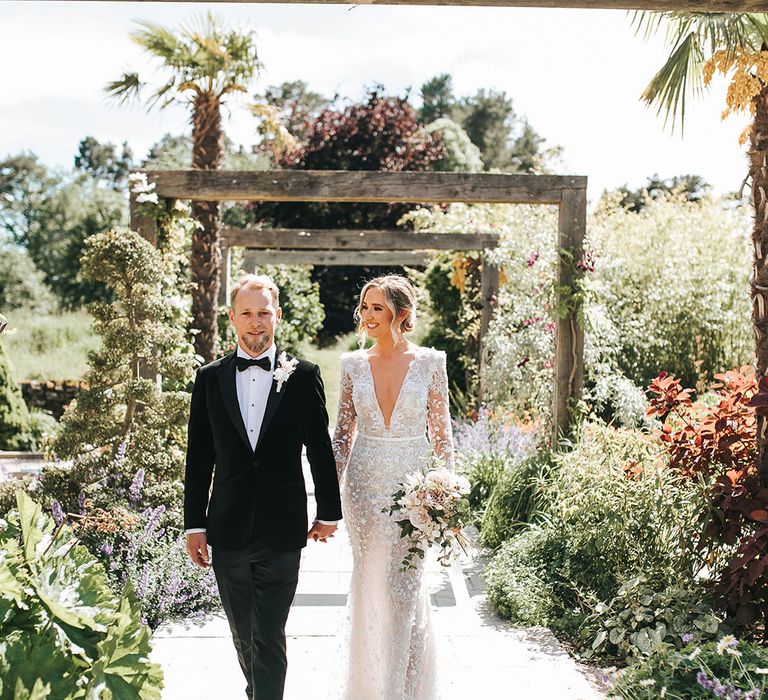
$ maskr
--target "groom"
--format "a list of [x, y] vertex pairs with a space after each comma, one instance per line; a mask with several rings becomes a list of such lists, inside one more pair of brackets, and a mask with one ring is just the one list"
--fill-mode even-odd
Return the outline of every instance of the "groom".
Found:
[[[282, 700], [287, 662], [284, 628], [297, 585], [301, 550], [309, 539], [324, 542], [332, 535], [341, 516], [340, 496], [330, 438], [323, 385], [318, 366], [280, 354], [274, 344], [274, 333], [281, 316], [278, 288], [268, 276], [245, 275], [231, 291], [229, 317], [239, 338], [236, 351], [197, 370], [191, 401], [185, 476], [184, 516], [188, 550], [193, 562], [203, 568], [209, 566], [208, 545], [212, 548], [212, 565], [240, 664], [247, 683], [246, 696], [254, 700]], [[315, 489], [317, 517], [308, 531], [306, 493], [300, 457], [305, 444]]]

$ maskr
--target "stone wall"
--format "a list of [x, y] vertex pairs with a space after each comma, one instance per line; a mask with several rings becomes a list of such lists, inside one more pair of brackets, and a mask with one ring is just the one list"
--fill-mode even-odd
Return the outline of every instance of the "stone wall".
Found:
[[25, 401], [30, 410], [42, 410], [51, 413], [56, 419], [60, 419], [66, 407], [77, 395], [81, 389], [87, 388], [87, 383], [77, 380], [51, 381], [41, 381], [32, 380], [20, 382], [21, 389]]

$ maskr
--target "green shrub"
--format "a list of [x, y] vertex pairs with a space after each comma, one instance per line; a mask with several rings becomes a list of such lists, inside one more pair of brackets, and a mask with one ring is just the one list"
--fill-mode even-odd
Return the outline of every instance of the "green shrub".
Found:
[[0, 588], [0, 700], [13, 700], [29, 697], [27, 693], [37, 688], [39, 693], [32, 697], [62, 700], [89, 697], [114, 697], [159, 700], [163, 674], [159, 666], [148, 661], [150, 650], [150, 630], [142, 625], [133, 593], [128, 587], [119, 599], [110, 591], [104, 569], [85, 548], [73, 542], [71, 529], [57, 526], [25, 493], [19, 492], [17, 498], [18, 511], [0, 522], [0, 579], [4, 583]]
[[36, 268], [34, 263], [25, 249], [0, 244], [0, 307], [6, 312], [12, 311], [27, 305], [32, 302], [37, 312], [42, 313], [53, 311], [56, 306], [56, 301], [50, 289], [45, 285], [43, 273]]
[[571, 451], [557, 454], [549, 479], [542, 487], [548, 513], [567, 539], [569, 554], [569, 575], [582, 594], [590, 594], [603, 601], [609, 600], [625, 581], [642, 573], [659, 591], [691, 580], [705, 565], [695, 547], [700, 533], [699, 518], [706, 505], [705, 488], [657, 464], [655, 442], [642, 432], [594, 424], [587, 426], [583, 438]]
[[[83, 275], [104, 282], [112, 292], [113, 302], [91, 304], [95, 329], [102, 339], [102, 346], [89, 354], [88, 389], [81, 391], [62, 418], [62, 429], [52, 447], [60, 458], [73, 461], [72, 480], [91, 493], [106, 485], [125, 490], [136, 471], [143, 468], [148, 484], [162, 485], [180, 482], [183, 467], [189, 396], [183, 389], [191, 379], [194, 366], [194, 354], [179, 315], [180, 301], [169, 297], [178, 287], [178, 251], [183, 239], [169, 241], [166, 249], [155, 248], [135, 232], [120, 230], [92, 236], [86, 243], [82, 263]], [[74, 510], [76, 506], [72, 501], [61, 501], [66, 510]], [[162, 385], [155, 378], [155, 374], [162, 375]]]
[[563, 541], [550, 529], [529, 528], [503, 544], [486, 568], [484, 574], [488, 598], [499, 614], [517, 624], [549, 626], [559, 604], [553, 585], [553, 580], [549, 575], [550, 564], [548, 560], [557, 561], [563, 558]]
[[590, 650], [596, 655], [624, 662], [628, 660], [647, 657], [666, 647], [682, 648], [686, 642], [704, 643], [722, 636], [731, 630], [714, 611], [714, 601], [710, 600], [700, 586], [684, 588], [676, 587], [657, 592], [640, 577], [636, 577], [619, 588], [616, 597], [608, 603], [599, 603], [596, 607], [596, 617], [600, 627]]
[[701, 646], [690, 645], [680, 650], [672, 648], [655, 654], [646, 660], [618, 673], [611, 697], [627, 700], [657, 700], [662, 697], [671, 700], [696, 700], [713, 697], [747, 700], [759, 700], [766, 688], [766, 670], [768, 666], [768, 650], [763, 646], [743, 641], [739, 642], [732, 637], [725, 637], [718, 642], [710, 642]]
[[2, 342], [0, 342], [0, 450], [21, 450], [30, 448], [30, 440], [28, 435], [30, 428], [30, 421], [29, 412], [23, 398], [20, 388], [16, 382], [9, 359], [6, 353]]
[[541, 452], [509, 459], [503, 466], [489, 497], [480, 525], [480, 540], [483, 546], [494, 549], [515, 533], [529, 524], [541, 521], [545, 516], [542, 510], [544, 502], [540, 489], [550, 469], [550, 461], [548, 453]]

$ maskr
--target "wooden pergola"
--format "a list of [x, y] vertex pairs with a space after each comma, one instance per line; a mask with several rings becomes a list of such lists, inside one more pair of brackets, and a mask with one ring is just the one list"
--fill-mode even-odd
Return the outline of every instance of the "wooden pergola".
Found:
[[[586, 223], [586, 177], [513, 174], [413, 172], [284, 171], [251, 172], [186, 170], [182, 171], [147, 171], [148, 180], [154, 183], [159, 198], [208, 201], [374, 202], [493, 203], [554, 205], [558, 207], [558, 287], [561, 298], [574, 286], [577, 270], [571, 262], [581, 260]], [[303, 264], [391, 265], [423, 263], [430, 252], [441, 250], [487, 250], [496, 246], [498, 237], [488, 232], [441, 233], [435, 232], [276, 229], [260, 230], [225, 229], [223, 233], [224, 261], [231, 246], [245, 246], [251, 262]], [[568, 433], [571, 427], [571, 408], [580, 397], [583, 384], [583, 330], [577, 321], [580, 309], [572, 304], [567, 316], [556, 319], [553, 416], [555, 436]], [[491, 320], [499, 283], [498, 269], [483, 256], [482, 285], [483, 306], [481, 340]], [[157, 221], [140, 216], [133, 197], [131, 201], [131, 227], [155, 244], [157, 240]], [[225, 301], [230, 267], [226, 264], [222, 287]]]

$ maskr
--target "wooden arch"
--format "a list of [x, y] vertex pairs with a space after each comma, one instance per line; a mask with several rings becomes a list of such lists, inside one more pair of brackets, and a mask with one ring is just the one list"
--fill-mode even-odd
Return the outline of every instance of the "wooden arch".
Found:
[[[181, 171], [147, 171], [148, 181], [155, 183], [160, 198], [209, 201], [381, 202], [486, 203], [538, 204], [558, 206], [558, 301], [569, 309], [567, 315], [556, 320], [553, 415], [555, 435], [569, 434], [572, 427], [572, 409], [580, 397], [583, 386], [583, 330], [578, 322], [580, 308], [566, 299], [575, 286], [579, 272], [573, 262], [582, 259], [586, 220], [586, 177], [515, 174], [414, 172], [284, 171], [250, 172], [185, 170]], [[223, 246], [241, 245], [273, 263], [290, 262], [294, 264], [371, 264], [378, 259], [380, 264], [415, 263], [429, 250], [485, 250], [497, 244], [494, 235], [475, 232], [459, 233], [409, 233], [401, 231], [356, 231], [276, 229], [263, 231], [224, 229]], [[498, 287], [498, 271], [486, 262], [483, 266], [483, 331], [488, 328]], [[157, 241], [157, 221], [140, 217], [133, 197], [131, 203], [131, 227], [153, 243]]]

